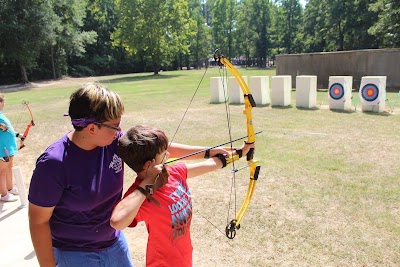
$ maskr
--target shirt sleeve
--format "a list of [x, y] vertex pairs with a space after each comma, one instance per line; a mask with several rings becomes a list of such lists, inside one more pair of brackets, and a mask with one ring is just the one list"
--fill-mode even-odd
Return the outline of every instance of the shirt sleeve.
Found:
[[31, 203], [39, 206], [46, 207], [51, 207], [56, 206], [60, 199], [66, 186], [65, 184], [65, 180], [62, 169], [62, 163], [60, 160], [51, 157], [48, 150], [39, 157], [37, 161], [35, 170], [34, 170], [29, 189], [29, 194], [28, 198]]

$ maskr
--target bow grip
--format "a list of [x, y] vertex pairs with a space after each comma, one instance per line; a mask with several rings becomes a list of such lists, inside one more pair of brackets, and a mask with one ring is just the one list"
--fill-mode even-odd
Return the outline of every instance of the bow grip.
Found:
[[[248, 161], [252, 160], [254, 155], [254, 148], [250, 148], [250, 149], [246, 156], [247, 160]], [[247, 144], [251, 144], [253, 143], [244, 142]]]

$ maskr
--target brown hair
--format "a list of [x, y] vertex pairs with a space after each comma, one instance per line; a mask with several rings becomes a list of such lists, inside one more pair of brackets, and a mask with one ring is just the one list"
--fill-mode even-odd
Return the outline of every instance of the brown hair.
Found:
[[159, 129], [153, 127], [141, 125], [138, 125], [131, 128], [119, 139], [118, 146], [118, 154], [127, 165], [133, 170], [137, 173], [143, 170], [143, 167], [146, 162], [155, 158], [157, 154], [168, 148], [168, 139], [163, 131]]

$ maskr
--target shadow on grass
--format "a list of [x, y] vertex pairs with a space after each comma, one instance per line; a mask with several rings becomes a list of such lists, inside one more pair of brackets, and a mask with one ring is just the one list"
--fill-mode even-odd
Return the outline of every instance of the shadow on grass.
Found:
[[149, 74], [143, 75], [137, 74], [137, 75], [125, 77], [121, 77], [112, 79], [105, 79], [100, 81], [103, 83], [117, 83], [134, 82], [138, 81], [155, 80], [161, 80], [174, 78], [182, 76], [183, 75], [171, 74], [166, 75], [162, 74], [155, 75], [153, 74]]
[[330, 109], [331, 112], [343, 114], [352, 114], [357, 112], [355, 109], [347, 110], [334, 109]]
[[36, 88], [30, 83], [26, 83], [28, 84], [20, 84], [6, 85], [0, 86], [0, 94], [1, 92], [8, 93], [12, 92], [25, 91], [30, 90], [34, 88]]
[[305, 107], [295, 107], [299, 110], [308, 111], [317, 111], [321, 109], [318, 107], [307, 108]]
[[365, 111], [360, 111], [367, 115], [376, 116], [385, 116], [383, 117], [394, 115], [393, 113], [385, 111], [381, 112]]
[[284, 106], [272, 105], [271, 107], [274, 109], [290, 109], [294, 107], [292, 105]]

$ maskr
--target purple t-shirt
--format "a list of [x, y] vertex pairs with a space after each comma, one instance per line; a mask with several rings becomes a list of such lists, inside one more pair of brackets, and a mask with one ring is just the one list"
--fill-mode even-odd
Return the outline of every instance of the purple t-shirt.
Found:
[[[113, 208], [122, 195], [124, 169], [122, 160], [117, 154], [117, 139], [107, 147], [98, 147], [90, 151], [84, 150], [78, 147], [68, 139], [67, 134], [59, 140], [47, 148], [45, 152], [38, 158], [29, 189], [29, 201], [36, 205], [44, 207], [55, 207], [50, 222], [53, 246], [62, 250], [85, 251], [98, 251], [113, 245], [120, 233], [110, 226], [110, 219]], [[123, 134], [119, 133], [118, 138]]]

